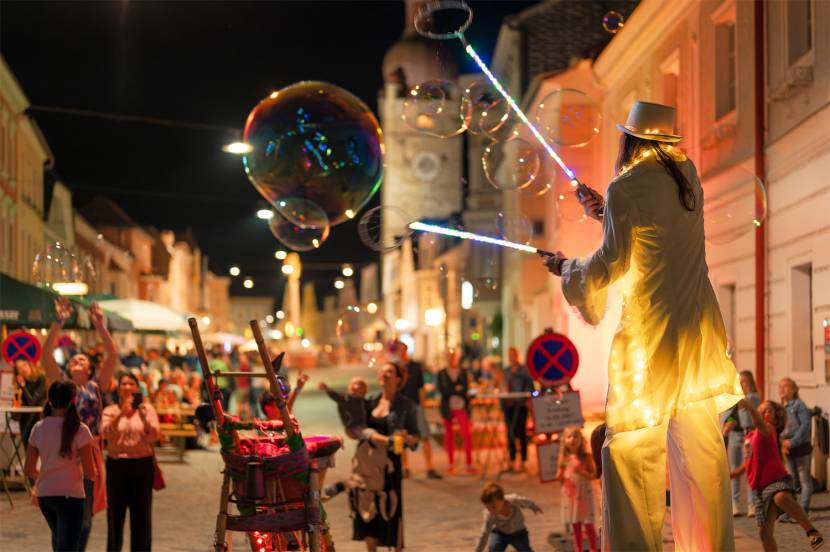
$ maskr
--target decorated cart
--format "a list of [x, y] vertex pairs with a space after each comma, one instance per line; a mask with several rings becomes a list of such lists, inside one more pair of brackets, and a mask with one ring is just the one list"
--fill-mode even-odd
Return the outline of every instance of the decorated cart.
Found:
[[[191, 318], [189, 323], [204, 374], [212, 417], [216, 420], [224, 467], [214, 546], [215, 552], [230, 550], [231, 542], [227, 531], [246, 532], [251, 549], [256, 552], [298, 550], [309, 550], [313, 552], [330, 552], [334, 550], [320, 499], [319, 471], [329, 465], [335, 452], [342, 447], [342, 438], [326, 436], [303, 437], [297, 420], [289, 413], [286, 401], [286, 387], [277, 376], [285, 353], [281, 354], [272, 362], [258, 324], [252, 320], [251, 325], [280, 416], [278, 420], [243, 420], [225, 413], [221, 404], [221, 396], [208, 363], [196, 320]], [[256, 377], [256, 372], [222, 372], [222, 377]], [[230, 513], [233, 505], [237, 513]]]

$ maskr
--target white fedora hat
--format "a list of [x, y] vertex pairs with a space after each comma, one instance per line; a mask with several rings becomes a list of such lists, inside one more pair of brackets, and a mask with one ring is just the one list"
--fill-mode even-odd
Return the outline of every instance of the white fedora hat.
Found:
[[625, 125], [616, 124], [619, 130], [630, 135], [643, 139], [675, 143], [681, 140], [682, 136], [675, 134], [675, 127], [676, 111], [674, 107], [654, 103], [635, 101], [629, 113]]

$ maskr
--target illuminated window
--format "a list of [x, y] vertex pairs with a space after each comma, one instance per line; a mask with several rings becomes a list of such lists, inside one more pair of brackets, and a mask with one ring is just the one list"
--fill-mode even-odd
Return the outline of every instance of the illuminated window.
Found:
[[793, 65], [801, 59], [812, 47], [812, 34], [813, 26], [812, 21], [813, 15], [812, 0], [788, 0], [786, 4], [788, 59], [788, 65]]

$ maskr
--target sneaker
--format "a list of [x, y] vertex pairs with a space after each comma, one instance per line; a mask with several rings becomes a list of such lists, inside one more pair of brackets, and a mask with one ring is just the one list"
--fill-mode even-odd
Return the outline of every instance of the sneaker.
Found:
[[778, 521], [782, 523], [789, 523], [793, 524], [797, 523], [796, 521], [786, 514], [782, 514], [784, 515], [779, 516]]
[[456, 474], [456, 470], [454, 465], [450, 465], [446, 471], [447, 475], [454, 475]]
[[429, 479], [436, 480], [440, 480], [444, 478], [438, 473], [438, 472], [433, 469], [429, 469], [427, 473], [427, 478]]

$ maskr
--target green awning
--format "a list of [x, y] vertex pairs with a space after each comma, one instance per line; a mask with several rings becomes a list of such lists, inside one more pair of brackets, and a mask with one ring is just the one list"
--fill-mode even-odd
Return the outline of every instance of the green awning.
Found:
[[11, 326], [24, 326], [37, 328], [48, 327], [54, 319], [54, 302], [57, 294], [17, 280], [5, 274], [0, 273], [0, 324]]
[[[0, 273], [0, 323], [12, 327], [48, 328], [54, 320], [54, 301], [59, 295], [52, 291], [19, 281], [5, 274]], [[72, 316], [63, 327], [70, 329], [88, 329], [92, 327], [89, 315], [89, 307], [90, 301], [76, 298], [70, 298], [74, 308]], [[110, 331], [129, 331], [134, 328], [131, 321], [115, 313], [105, 310], [107, 326]]]

